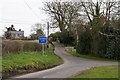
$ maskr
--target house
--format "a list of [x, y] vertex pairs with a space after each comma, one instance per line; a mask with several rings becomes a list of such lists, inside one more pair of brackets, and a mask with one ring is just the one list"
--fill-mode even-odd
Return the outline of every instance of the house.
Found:
[[9, 31], [10, 35], [10, 39], [18, 39], [16, 40], [20, 39], [24, 39], [24, 31]]
[[12, 26], [5, 29], [7, 29], [6, 34], [7, 35], [6, 38], [8, 39], [19, 40], [24, 39], [24, 31], [20, 30], [22, 29], [17, 30], [19, 31], [15, 30], [14, 25], [10, 25]]

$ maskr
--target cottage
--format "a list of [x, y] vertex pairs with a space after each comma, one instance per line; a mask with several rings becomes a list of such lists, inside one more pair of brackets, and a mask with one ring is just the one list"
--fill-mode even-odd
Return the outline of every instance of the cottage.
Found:
[[8, 39], [14, 39], [17, 40], [15, 39], [19, 40], [24, 39], [24, 30], [23, 32], [20, 28], [18, 31], [14, 28], [14, 25], [10, 25], [12, 26], [7, 28], [6, 26], [7, 31], [5, 33], [5, 38]]
[[24, 31], [9, 31], [10, 35], [11, 33], [10, 38], [13, 39], [24, 39]]

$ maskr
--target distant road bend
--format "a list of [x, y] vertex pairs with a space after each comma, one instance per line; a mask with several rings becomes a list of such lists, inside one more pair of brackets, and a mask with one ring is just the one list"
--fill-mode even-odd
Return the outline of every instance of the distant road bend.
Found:
[[40, 71], [26, 74], [24, 75], [12, 77], [13, 78], [67, 78], [77, 73], [90, 68], [93, 67], [107, 65], [118, 65], [118, 62], [103, 61], [93, 60], [81, 58], [73, 56], [69, 54], [65, 51], [64, 46], [63, 48], [60, 44], [56, 43], [55, 44], [55, 54], [62, 58], [64, 60], [64, 64], [61, 65], [50, 69]]

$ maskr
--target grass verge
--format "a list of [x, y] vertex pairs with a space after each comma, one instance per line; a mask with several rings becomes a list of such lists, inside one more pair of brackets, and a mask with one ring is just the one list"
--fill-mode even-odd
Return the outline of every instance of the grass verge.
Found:
[[108, 59], [104, 58], [96, 57], [93, 56], [80, 54], [76, 53], [76, 51], [73, 51], [69, 53], [72, 54], [74, 56], [80, 57], [83, 58], [96, 60], [109, 61], [113, 61], [118, 62], [118, 60]]
[[57, 56], [53, 53], [53, 50], [49, 49], [45, 51], [45, 55], [43, 57], [42, 52], [23, 52], [16, 54], [11, 54], [3, 55], [2, 60], [2, 74], [3, 78], [8, 78], [6, 77], [12, 76], [17, 74], [21, 74], [31, 72], [45, 69], [53, 67], [62, 63], [62, 60]]
[[85, 71], [80, 74], [78, 74], [72, 77], [75, 78], [119, 78], [118, 73], [118, 66], [116, 65], [112, 66], [107, 66], [95, 67]]

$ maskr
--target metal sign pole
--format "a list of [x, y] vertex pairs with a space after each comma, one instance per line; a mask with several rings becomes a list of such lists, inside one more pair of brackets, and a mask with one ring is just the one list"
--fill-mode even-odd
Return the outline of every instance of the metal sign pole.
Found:
[[42, 44], [42, 49], [43, 55], [44, 57], [44, 44]]

